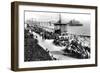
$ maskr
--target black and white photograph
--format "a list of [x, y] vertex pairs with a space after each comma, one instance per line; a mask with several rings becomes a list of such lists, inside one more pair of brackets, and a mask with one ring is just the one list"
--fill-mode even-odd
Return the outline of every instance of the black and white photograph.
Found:
[[12, 49], [12, 70], [14, 67], [14, 70], [35, 70], [48, 69], [67, 68], [82, 67], [97, 66], [97, 7], [93, 6], [72, 5], [62, 4], [57, 4], [41, 3], [21, 2], [16, 2], [12, 4]]
[[90, 26], [91, 22], [90, 17], [92, 16], [88, 13], [82, 13], [64, 12], [46, 12], [40, 11], [42, 12], [36, 11], [26, 11], [28, 10], [24, 11], [24, 17], [25, 15], [24, 23], [25, 21], [24, 28], [24, 61], [38, 61], [61, 60], [66, 60], [83, 59], [90, 59], [91, 57], [91, 46], [90, 42], [91, 37], [90, 32]]

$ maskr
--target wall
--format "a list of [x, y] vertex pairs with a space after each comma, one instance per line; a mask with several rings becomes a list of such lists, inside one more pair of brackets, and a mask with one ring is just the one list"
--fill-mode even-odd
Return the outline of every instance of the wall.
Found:
[[[11, 16], [10, 7], [11, 9], [10, 3], [15, 0], [0, 0], [0, 73], [14, 73], [14, 72], [10, 70], [10, 60], [11, 56], [10, 58], [11, 50], [11, 37], [10, 39], [11, 35], [10, 37], [11, 33]], [[100, 62], [99, 63], [99, 66], [97, 67], [80, 68], [66, 69], [62, 69], [48, 70], [32, 71], [26, 71], [25, 73], [34, 73], [32, 72], [37, 73], [98, 73], [100, 72]], [[97, 8], [100, 9], [100, 1], [100, 0], [20, 0], [23, 1], [29, 1], [40, 2], [55, 3], [70, 4], [75, 4], [79, 5], [77, 4], [86, 5], [91, 5], [98, 6], [99, 8]], [[100, 52], [99, 47], [100, 49], [100, 44], [98, 47], [98, 52]], [[100, 27], [99, 22], [100, 24], [99, 20], [98, 22], [98, 27]], [[100, 15], [98, 14], [98, 19], [100, 18]], [[100, 42], [100, 38], [98, 39], [98, 43]], [[100, 37], [100, 34], [99, 32], [98, 37]], [[98, 60], [99, 62], [100, 60], [100, 59], [99, 57]], [[100, 30], [100, 29], [98, 29], [98, 33]], [[99, 12], [97, 12], [100, 13], [100, 11], [100, 10], [98, 10]], [[100, 56], [100, 53], [97, 54]], [[21, 72], [23, 73], [25, 72]]]

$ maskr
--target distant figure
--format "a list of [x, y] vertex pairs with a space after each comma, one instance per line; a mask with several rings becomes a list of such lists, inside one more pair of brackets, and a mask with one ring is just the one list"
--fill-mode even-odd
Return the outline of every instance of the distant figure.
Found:
[[53, 60], [57, 60], [54, 56], [53, 58], [53, 54], [51, 57]]
[[49, 50], [46, 48], [47, 53], [49, 53]]
[[33, 38], [34, 37], [33, 34], [30, 34], [30, 38]]
[[37, 38], [36, 34], [34, 38], [36, 38], [37, 40]]
[[29, 25], [29, 24], [27, 24], [27, 28], [31, 27]]

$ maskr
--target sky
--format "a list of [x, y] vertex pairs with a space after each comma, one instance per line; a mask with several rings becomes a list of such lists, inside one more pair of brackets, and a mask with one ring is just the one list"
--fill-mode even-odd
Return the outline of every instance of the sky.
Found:
[[73, 20], [73, 19], [78, 21], [84, 25], [81, 27], [77, 26], [79, 27], [72, 27], [70, 28], [69, 26], [68, 30], [72, 33], [79, 34], [84, 33], [82, 34], [90, 35], [90, 26], [91, 22], [90, 24], [91, 20], [91, 15], [90, 14], [78, 13], [66, 13], [68, 12], [64, 13], [60, 13], [48, 12], [39, 12], [29, 11], [25, 11], [25, 21], [28, 20], [42, 21], [45, 22], [50, 21], [56, 23], [59, 19], [59, 14], [61, 14], [61, 19], [62, 23], [67, 23], [71, 20]]
[[[33, 12], [35, 11], [31, 12], [33, 11], [28, 12], [30, 11], [25, 11], [25, 20], [34, 19], [32, 20], [41, 21], [50, 21], [57, 22], [59, 19], [59, 13], [47, 12]], [[92, 15], [88, 14], [80, 14], [76, 13], [78, 14], [74, 13], [76, 14], [72, 13], [66, 13], [68, 12], [64, 13], [60, 13], [61, 15], [61, 17], [62, 23], [66, 23], [73, 19], [80, 21], [82, 23], [90, 23], [90, 16]]]

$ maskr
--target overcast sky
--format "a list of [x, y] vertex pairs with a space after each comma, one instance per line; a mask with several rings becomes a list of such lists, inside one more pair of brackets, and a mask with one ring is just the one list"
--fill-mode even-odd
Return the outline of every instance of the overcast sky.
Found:
[[[59, 20], [59, 13], [55, 13], [45, 12], [34, 12], [30, 11], [32, 12], [25, 11], [25, 20], [33, 19], [39, 21], [51, 21], [55, 22]], [[90, 14], [79, 14], [65, 13], [61, 13], [60, 12], [61, 16], [62, 23], [66, 23], [73, 19], [78, 20], [82, 23], [90, 23]]]
[[80, 34], [83, 33], [87, 35], [90, 35], [90, 26], [91, 22], [90, 24], [91, 20], [91, 15], [89, 14], [80, 14], [76, 13], [78, 14], [74, 13], [76, 14], [72, 13], [57, 13], [43, 12], [31, 12], [33, 11], [30, 12], [26, 11], [25, 14], [25, 21], [28, 20], [32, 20], [30, 19], [38, 21], [45, 21], [43, 22], [48, 21], [57, 22], [59, 19], [59, 14], [61, 14], [61, 19], [62, 23], [68, 23], [69, 21], [74, 19], [80, 21], [81, 24], [82, 22], [83, 26], [81, 27], [72, 27], [70, 28], [69, 26], [69, 30], [71, 33], [75, 33], [78, 34], [76, 33]]

